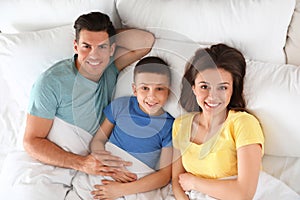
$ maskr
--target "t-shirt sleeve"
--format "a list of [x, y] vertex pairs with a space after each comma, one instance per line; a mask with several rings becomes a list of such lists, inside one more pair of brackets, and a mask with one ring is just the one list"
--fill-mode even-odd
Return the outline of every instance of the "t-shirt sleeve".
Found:
[[243, 146], [245, 146], [251, 144], [260, 144], [262, 148], [262, 153], [264, 153], [264, 137], [263, 132], [258, 120], [252, 115], [248, 114], [245, 114], [236, 120], [236, 123], [234, 129], [236, 143], [236, 147], [237, 149]]
[[181, 119], [180, 118], [176, 118], [174, 121], [172, 128], [172, 139], [173, 147], [176, 147], [174, 148], [179, 149], [180, 140], [179, 137], [179, 132], [181, 121]]
[[111, 100], [114, 94], [116, 84], [117, 80], [117, 79], [119, 72], [113, 61], [107, 68], [104, 73], [102, 78], [105, 83], [107, 84], [108, 94], [108, 98]]
[[115, 117], [112, 110], [112, 107], [114, 103], [114, 101], [113, 101], [108, 105], [107, 105], [103, 111], [103, 112], [108, 120], [113, 124], [115, 125]]
[[130, 98], [125, 97], [121, 97], [114, 100], [106, 106], [104, 110], [103, 111], [106, 117], [112, 124], [116, 125], [116, 122], [118, 117], [122, 111], [123, 108], [127, 106], [129, 99]]
[[32, 115], [40, 117], [49, 119], [53, 119], [55, 117], [57, 106], [58, 108], [59, 96], [59, 86], [55, 85], [55, 82], [51, 80], [48, 80], [48, 78], [44, 76], [41, 76], [35, 83], [32, 88], [30, 95], [30, 97], [28, 109], [28, 113]]

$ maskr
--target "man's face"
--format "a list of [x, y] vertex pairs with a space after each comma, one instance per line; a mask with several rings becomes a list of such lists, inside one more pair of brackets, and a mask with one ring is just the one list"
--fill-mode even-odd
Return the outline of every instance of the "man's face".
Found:
[[79, 55], [76, 61], [76, 66], [81, 75], [88, 79], [93, 81], [98, 82], [103, 72], [108, 65], [110, 60], [110, 56], [112, 56], [114, 52], [115, 48], [115, 44], [110, 45], [109, 37], [108, 33], [104, 31], [97, 31], [99, 32], [85, 30], [81, 30], [79, 36], [79, 41], [74, 41], [74, 47], [75, 53]]

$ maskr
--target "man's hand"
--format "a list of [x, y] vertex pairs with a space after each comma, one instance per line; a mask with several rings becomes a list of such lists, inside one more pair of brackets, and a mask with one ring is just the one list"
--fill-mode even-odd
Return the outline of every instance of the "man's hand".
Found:
[[94, 152], [89, 155], [85, 156], [82, 161], [78, 170], [88, 174], [95, 175], [109, 176], [113, 176], [120, 171], [121, 171], [127, 166], [129, 166], [133, 163], [125, 161], [124, 161], [120, 158], [111, 154], [110, 152], [103, 150], [95, 152]]
[[123, 170], [120, 171], [120, 170], [117, 171], [111, 176], [114, 180], [118, 182], [125, 183], [135, 181], [137, 180], [137, 175], [129, 171], [124, 167]]
[[112, 155], [110, 152], [103, 150], [98, 150], [91, 153], [92, 157], [93, 156], [104, 165], [106, 166], [118, 168], [121, 168], [125, 166], [131, 166], [132, 164], [131, 162], [125, 161], [120, 158], [120, 157]]
[[137, 180], [137, 175], [133, 173], [132, 173], [126, 169], [126, 166], [130, 166], [133, 164], [130, 162], [124, 161], [120, 158], [111, 154], [110, 152], [103, 150], [98, 150], [91, 153], [92, 157], [93, 156], [105, 166], [107, 167], [106, 170], [113, 170], [111, 174], [110, 172], [110, 175], [115, 181], [120, 182], [131, 182]]

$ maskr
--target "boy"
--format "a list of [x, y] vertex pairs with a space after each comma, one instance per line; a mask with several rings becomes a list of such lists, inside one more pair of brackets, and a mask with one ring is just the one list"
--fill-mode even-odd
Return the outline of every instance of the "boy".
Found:
[[[107, 180], [102, 180], [102, 185], [96, 185], [92, 194], [94, 198], [115, 199], [128, 195], [146, 192], [161, 188], [169, 183], [171, 177], [172, 141], [171, 134], [173, 121], [173, 117], [162, 109], [167, 100], [169, 95], [169, 88], [171, 81], [171, 76], [170, 69], [164, 61], [157, 57], [147, 57], [138, 62], [134, 70], [134, 82], [132, 86], [134, 96], [128, 97], [122, 97], [115, 100], [104, 109], [104, 113], [106, 117], [103, 123], [93, 139], [90, 146], [93, 154], [104, 150], [104, 146], [107, 140], [130, 154], [137, 159], [156, 171], [139, 179], [127, 174], [126, 170], [119, 173], [115, 181]], [[123, 176], [119, 175], [123, 172]]]

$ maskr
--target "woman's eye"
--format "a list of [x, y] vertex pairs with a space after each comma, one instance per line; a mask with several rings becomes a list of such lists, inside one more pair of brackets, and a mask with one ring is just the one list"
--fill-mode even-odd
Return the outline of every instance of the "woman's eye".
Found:
[[206, 85], [201, 85], [200, 88], [203, 89], [208, 89], [208, 86]]
[[227, 86], [220, 86], [220, 88], [218, 89], [223, 90], [227, 90]]

